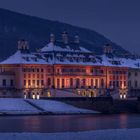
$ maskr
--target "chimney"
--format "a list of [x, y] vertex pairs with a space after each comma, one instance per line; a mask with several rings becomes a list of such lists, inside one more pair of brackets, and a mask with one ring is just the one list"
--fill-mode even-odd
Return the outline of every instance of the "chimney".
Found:
[[18, 50], [28, 50], [29, 49], [28, 42], [24, 40], [19, 40], [18, 43]]
[[65, 30], [62, 34], [62, 40], [64, 44], [68, 44], [68, 34]]
[[55, 35], [54, 34], [50, 34], [50, 42], [53, 43], [55, 42]]
[[106, 44], [104, 47], [104, 52], [105, 54], [109, 54], [113, 53], [113, 50], [111, 45], [110, 44]]
[[75, 35], [74, 39], [74, 43], [79, 44], [80, 42], [80, 40], [79, 35]]

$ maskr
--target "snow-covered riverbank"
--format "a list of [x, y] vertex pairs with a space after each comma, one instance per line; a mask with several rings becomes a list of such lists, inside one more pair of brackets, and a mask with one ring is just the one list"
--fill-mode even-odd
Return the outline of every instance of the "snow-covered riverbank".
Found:
[[0, 115], [6, 115], [4, 114], [11, 115], [26, 115], [32, 114], [30, 115], [39, 114], [72, 114], [91, 114], [98, 113], [98, 112], [90, 110], [85, 109], [81, 109], [65, 103], [56, 101], [48, 100], [26, 100], [22, 99], [8, 98], [0, 98]]
[[44, 111], [49, 112], [55, 114], [91, 114], [98, 113], [100, 112], [93, 111], [91, 110], [78, 108], [73, 106], [59, 101], [49, 100], [27, 100], [30, 102], [43, 109]]
[[27, 103], [22, 99], [19, 99], [15, 98], [17, 99], [9, 98], [0, 98], [0, 114], [16, 114], [20, 115], [21, 114], [37, 114], [41, 112], [29, 104]]
[[140, 128], [136, 128], [138, 129], [121, 129], [103, 130], [94, 131], [80, 132], [76, 132], [58, 133], [0, 133], [0, 140], [47, 140], [45, 139], [50, 140], [90, 140], [88, 139], [97, 140], [139, 140], [140, 138]]

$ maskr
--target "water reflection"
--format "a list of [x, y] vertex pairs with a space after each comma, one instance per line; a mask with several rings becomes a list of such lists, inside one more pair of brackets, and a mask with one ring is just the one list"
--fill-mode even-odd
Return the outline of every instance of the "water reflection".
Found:
[[122, 114], [121, 116], [120, 114], [120, 118], [119, 125], [120, 123], [120, 128], [128, 128], [128, 115], [126, 114]]
[[77, 131], [97, 130], [100, 129], [107, 129], [126, 128], [136, 128], [140, 127], [140, 115], [134, 114], [122, 114], [118, 115], [86, 115], [88, 116], [82, 115], [71, 115], [47, 116], [27, 116], [7, 117], [0, 117], [0, 132], [58, 132]]

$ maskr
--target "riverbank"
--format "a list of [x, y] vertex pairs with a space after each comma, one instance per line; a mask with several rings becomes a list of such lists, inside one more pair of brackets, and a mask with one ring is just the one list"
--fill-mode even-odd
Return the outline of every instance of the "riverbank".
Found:
[[114, 99], [111, 97], [98, 97], [94, 98], [82, 97], [75, 98], [69, 97], [65, 98], [63, 97], [59, 98], [55, 97], [57, 98], [42, 98], [45, 100], [52, 100], [59, 101], [72, 105], [76, 107], [81, 108], [92, 110], [100, 112], [104, 114], [112, 114], [129, 113], [140, 113], [140, 98], [139, 98], [131, 99], [133, 98], [127, 99], [122, 99], [124, 100], [118, 99]]
[[82, 114], [94, 114], [99, 113], [99, 112], [87, 109], [84, 109], [76, 107], [72, 105], [67, 104], [59, 101], [47, 100], [36, 100], [28, 99], [26, 100], [18, 98], [0, 98], [0, 114], [1, 116], [12, 115], [10, 116], [17, 115], [65, 115], [63, 114], [68, 115], [73, 114], [77, 115]]
[[140, 128], [135, 128], [137, 129], [120, 129], [102, 130], [93, 131], [79, 132], [75, 132], [57, 133], [0, 133], [0, 139], [3, 140], [8, 140], [6, 139], [13, 140], [46, 140], [65, 140], [87, 140], [91, 139], [98, 140], [139, 140], [140, 136]]
[[72, 98], [68, 97], [66, 98], [60, 97], [58, 98], [46, 98], [38, 100], [26, 99], [25, 100], [20, 98], [0, 98], [0, 115], [48, 115], [77, 115], [81, 114], [85, 115], [92, 114], [96, 114], [100, 113], [107, 114], [111, 114], [130, 113], [140, 113], [140, 99], [134, 99], [118, 100], [114, 100], [110, 97], [106, 97], [88, 98], [79, 97], [77, 98]]

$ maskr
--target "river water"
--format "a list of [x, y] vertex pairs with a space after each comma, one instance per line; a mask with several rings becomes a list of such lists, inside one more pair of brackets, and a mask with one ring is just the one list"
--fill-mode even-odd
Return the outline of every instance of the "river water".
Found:
[[140, 115], [136, 114], [118, 114], [116, 115], [58, 115], [38, 116], [1, 116], [0, 119], [0, 132], [43, 132], [41, 133], [49, 132], [47, 133], [54, 132], [63, 132], [82, 131], [95, 130], [108, 129], [127, 128], [140, 128]]

